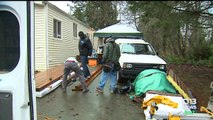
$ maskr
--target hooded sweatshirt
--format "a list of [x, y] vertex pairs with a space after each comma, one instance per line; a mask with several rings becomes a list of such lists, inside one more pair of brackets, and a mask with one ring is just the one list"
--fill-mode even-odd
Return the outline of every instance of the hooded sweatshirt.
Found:
[[119, 61], [120, 55], [120, 50], [119, 45], [115, 43], [114, 39], [110, 38], [109, 37], [106, 41], [106, 43], [104, 47], [103, 56], [103, 61], [107, 63], [110, 62], [114, 63], [115, 64]]
[[85, 34], [83, 38], [80, 38], [78, 46], [80, 55], [87, 56], [91, 56], [92, 54], [92, 45], [90, 40]]

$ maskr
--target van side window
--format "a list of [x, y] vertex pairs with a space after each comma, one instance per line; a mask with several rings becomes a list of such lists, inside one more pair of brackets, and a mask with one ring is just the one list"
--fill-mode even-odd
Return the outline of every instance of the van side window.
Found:
[[12, 13], [8, 11], [0, 11], [0, 74], [6, 73], [11, 71], [15, 68], [18, 63], [20, 56], [20, 28], [19, 23], [15, 15]]

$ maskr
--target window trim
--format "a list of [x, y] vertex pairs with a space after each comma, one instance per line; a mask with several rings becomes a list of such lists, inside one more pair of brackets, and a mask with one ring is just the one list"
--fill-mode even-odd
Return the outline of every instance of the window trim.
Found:
[[61, 31], [61, 21], [58, 20], [54, 18], [53, 21], [53, 36], [54, 38], [58, 38], [61, 39], [62, 38]]
[[78, 27], [77, 23], [74, 23], [73, 21], [73, 37], [76, 37], [76, 39], [78, 35], [77, 34], [77, 25]]

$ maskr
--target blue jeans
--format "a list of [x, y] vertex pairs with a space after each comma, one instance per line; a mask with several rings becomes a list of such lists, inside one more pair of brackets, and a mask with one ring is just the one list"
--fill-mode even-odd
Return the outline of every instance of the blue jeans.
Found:
[[84, 75], [85, 78], [89, 76], [90, 76], [90, 72], [88, 66], [87, 67], [88, 61], [88, 56], [80, 56], [81, 61], [83, 69]]
[[102, 90], [104, 89], [105, 84], [108, 79], [111, 79], [110, 86], [110, 91], [115, 91], [115, 89], [117, 82], [117, 71], [116, 70], [112, 70], [108, 72], [104, 72], [102, 69], [102, 72], [99, 84], [98, 83], [98, 87]]

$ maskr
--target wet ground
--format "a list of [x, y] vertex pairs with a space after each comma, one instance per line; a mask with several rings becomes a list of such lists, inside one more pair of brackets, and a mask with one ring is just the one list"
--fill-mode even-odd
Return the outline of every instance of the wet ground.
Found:
[[107, 82], [104, 91], [104, 93], [98, 93], [95, 89], [98, 84], [100, 76], [99, 74], [96, 78], [89, 86], [90, 91], [88, 93], [84, 94], [80, 91], [72, 91], [76, 85], [80, 84], [79, 80], [72, 85], [67, 88], [67, 93], [63, 93], [61, 89], [61, 87], [59, 87], [50, 93], [45, 96], [41, 98], [37, 98], [37, 108], [38, 120], [143, 120], [145, 119], [143, 111], [141, 108], [141, 104], [137, 103], [131, 101], [128, 96], [121, 94], [111, 94], [109, 91], [109, 83], [110, 81]]

